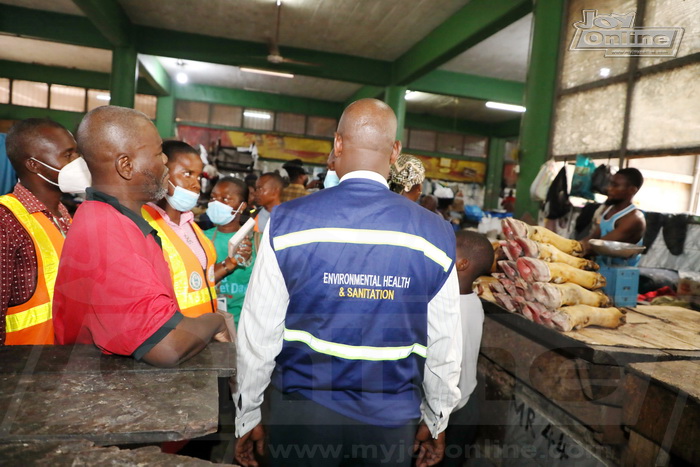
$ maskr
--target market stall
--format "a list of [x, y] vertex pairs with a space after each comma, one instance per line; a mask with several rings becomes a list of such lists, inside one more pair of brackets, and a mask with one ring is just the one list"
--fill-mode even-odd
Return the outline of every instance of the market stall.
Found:
[[[652, 465], [661, 451], [669, 458], [691, 463], [694, 455], [684, 448], [689, 430], [697, 432], [699, 423], [688, 416], [697, 400], [688, 389], [700, 386], [700, 374], [694, 361], [700, 359], [700, 315], [693, 310], [672, 306], [611, 306], [612, 300], [600, 290], [607, 280], [595, 271], [598, 267], [576, 256], [580, 247], [541, 228], [518, 225], [514, 234], [511, 223], [504, 229], [510, 239], [526, 238], [539, 244], [539, 248], [506, 249], [513, 243], [498, 243], [497, 248], [506, 247], [505, 259], [498, 261], [492, 278], [480, 278], [477, 288], [483, 298], [486, 313], [481, 352], [480, 369], [486, 384], [481, 438], [501, 442], [501, 449], [490, 457], [508, 458], [508, 465], [557, 465], [576, 460], [578, 465]], [[684, 410], [682, 429], [668, 421], [662, 429], [651, 430], [650, 418], [673, 420], [673, 410]], [[678, 384], [665, 368], [686, 360], [689, 367]], [[663, 399], [673, 400], [675, 394], [687, 394], [680, 409]], [[560, 292], [559, 286], [575, 288], [576, 293]], [[578, 264], [564, 267], [554, 257]], [[541, 251], [550, 251], [543, 259], [534, 259]], [[655, 377], [663, 383], [648, 384]], [[559, 246], [555, 251], [542, 245]], [[571, 308], [583, 311], [572, 315]]]

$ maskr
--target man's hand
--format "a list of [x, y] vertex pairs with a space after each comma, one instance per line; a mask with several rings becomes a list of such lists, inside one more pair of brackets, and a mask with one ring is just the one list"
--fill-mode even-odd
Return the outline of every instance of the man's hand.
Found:
[[437, 439], [433, 438], [427, 426], [422, 422], [418, 428], [415, 439], [413, 449], [414, 453], [418, 452], [415, 467], [426, 467], [435, 465], [443, 459], [445, 448], [445, 435], [444, 431], [438, 435]]
[[265, 432], [262, 424], [258, 424], [250, 431], [241, 437], [238, 441], [235, 450], [235, 459], [244, 467], [258, 467], [258, 463], [255, 458], [254, 451], [261, 456], [264, 454], [265, 438]]

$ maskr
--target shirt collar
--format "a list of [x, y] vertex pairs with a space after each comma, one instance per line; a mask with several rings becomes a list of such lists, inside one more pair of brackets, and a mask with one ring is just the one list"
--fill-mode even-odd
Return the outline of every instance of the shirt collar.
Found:
[[193, 211], [181, 212], [179, 224], [176, 224], [169, 216], [166, 211], [156, 204], [149, 201], [148, 205], [154, 208], [164, 219], [170, 226], [180, 227], [186, 224], [193, 222], [194, 218]]
[[141, 231], [145, 237], [150, 234], [154, 236], [159, 246], [161, 245], [160, 239], [157, 234], [157, 232], [143, 217], [120, 203], [117, 198], [102, 192], [96, 190], [89, 186], [86, 191], [86, 199], [89, 201], [96, 201], [106, 203], [134, 222]]
[[[28, 189], [19, 182], [14, 186], [13, 194], [22, 204], [27, 210], [31, 214], [39, 212], [43, 212], [53, 217], [53, 216], [45, 205]], [[70, 215], [64, 205], [59, 202], [58, 207], [61, 217], [66, 218], [70, 223]]]
[[383, 176], [376, 172], [364, 170], [357, 170], [346, 174], [340, 179], [340, 183], [346, 180], [355, 179], [368, 179], [383, 184], [388, 190], [389, 186], [386, 180]]

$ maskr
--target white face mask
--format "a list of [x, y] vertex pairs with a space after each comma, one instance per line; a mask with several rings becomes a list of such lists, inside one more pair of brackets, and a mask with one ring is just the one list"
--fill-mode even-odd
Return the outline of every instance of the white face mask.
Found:
[[87, 187], [91, 186], [92, 181], [90, 172], [85, 161], [82, 157], [78, 157], [59, 170], [35, 158], [32, 159], [52, 170], [58, 172], [58, 183], [51, 181], [39, 173], [38, 176], [47, 182], [58, 187], [63, 193], [76, 194], [84, 194]]

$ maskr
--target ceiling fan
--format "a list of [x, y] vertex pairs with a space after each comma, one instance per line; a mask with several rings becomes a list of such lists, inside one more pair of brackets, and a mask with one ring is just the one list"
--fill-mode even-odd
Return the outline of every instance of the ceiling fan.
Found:
[[269, 63], [276, 64], [289, 64], [311, 66], [320, 66], [316, 63], [307, 62], [286, 58], [282, 56], [279, 50], [279, 39], [281, 19], [282, 0], [277, 0], [276, 5], [276, 25], [274, 37], [269, 41], [269, 52], [266, 58]]

